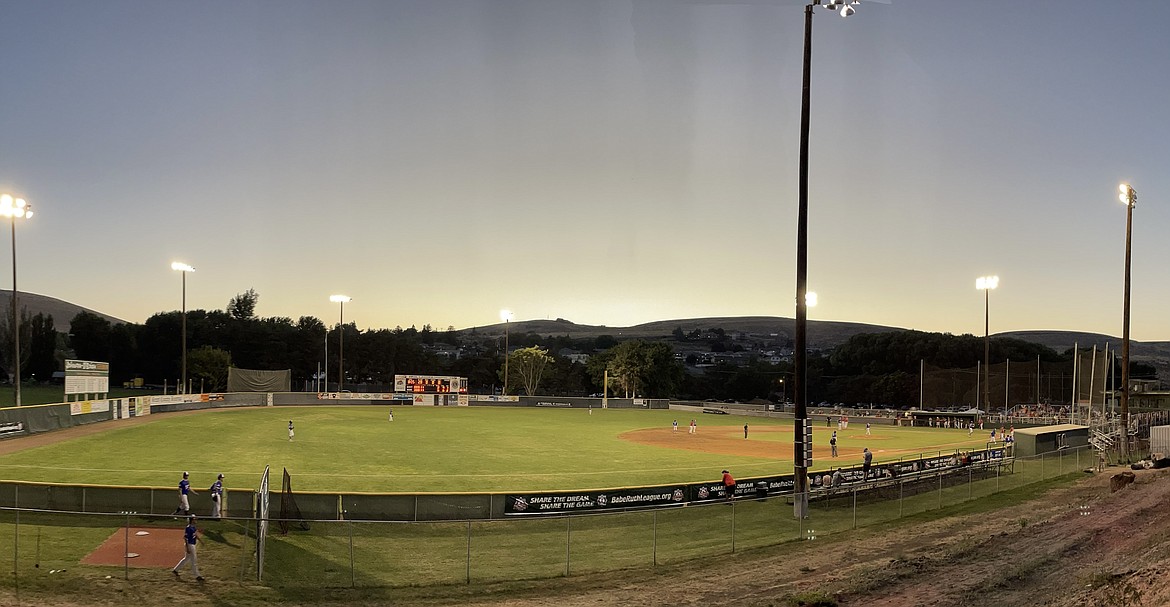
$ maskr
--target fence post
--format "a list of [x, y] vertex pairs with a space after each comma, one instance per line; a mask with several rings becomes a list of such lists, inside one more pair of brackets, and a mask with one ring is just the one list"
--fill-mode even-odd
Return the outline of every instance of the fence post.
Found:
[[941, 468], [940, 470], [937, 470], [938, 480], [938, 488], [939, 486], [938, 495], [938, 508], [941, 509], [942, 507], [942, 498], [943, 480], [943, 476]]
[[652, 511], [652, 563], [655, 568], [657, 565], [657, 511], [656, 509]]
[[968, 475], [969, 499], [973, 497], [973, 473], [972, 469], [969, 464], [968, 469]]
[[126, 516], [124, 539], [124, 579], [128, 580], [129, 547], [128, 548], [129, 538], [129, 531], [130, 527], [129, 522], [129, 514], [127, 511]]
[[351, 574], [351, 589], [356, 587], [353, 542], [353, 521], [347, 521], [347, 523], [349, 534], [349, 555]]
[[472, 528], [472, 524], [471, 520], [467, 520], [466, 563], [466, 583], [471, 584], [471, 550]]
[[854, 487], [853, 492], [853, 529], [857, 529], [857, 487]]
[[735, 502], [733, 498], [730, 503], [732, 508], [731, 513], [731, 552], [734, 553], [736, 548], [735, 521]]
[[566, 516], [566, 560], [565, 577], [570, 576], [571, 540], [571, 524], [572, 516]]
[[899, 480], [899, 518], [903, 517], [903, 505], [904, 499], [903, 495], [904, 491], [904, 480]]
[[13, 547], [14, 554], [13, 559], [14, 590], [16, 598], [19, 604], [19, 585], [18, 562], [18, 548], [20, 529], [20, 510], [17, 498], [17, 507], [15, 511], [15, 523]]

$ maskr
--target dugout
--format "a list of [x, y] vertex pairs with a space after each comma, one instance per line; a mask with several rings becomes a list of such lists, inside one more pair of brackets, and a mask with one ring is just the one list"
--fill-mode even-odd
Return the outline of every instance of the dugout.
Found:
[[1088, 445], [1089, 431], [1087, 426], [1071, 424], [1061, 424], [1026, 428], [1018, 428], [1014, 430], [1014, 456], [1019, 457], [1030, 456]]

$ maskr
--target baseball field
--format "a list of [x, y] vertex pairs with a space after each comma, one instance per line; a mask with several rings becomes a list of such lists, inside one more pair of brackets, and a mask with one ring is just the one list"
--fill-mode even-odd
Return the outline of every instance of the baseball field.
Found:
[[[388, 407], [270, 407], [216, 410], [151, 416], [131, 425], [117, 421], [100, 424], [103, 431], [20, 450], [20, 438], [0, 454], [0, 479], [63, 483], [170, 487], [177, 483], [181, 471], [190, 471], [193, 488], [204, 489], [222, 472], [229, 487], [256, 488], [263, 467], [286, 468], [296, 480], [294, 488], [301, 491], [416, 492], [528, 491], [595, 488], [709, 481], [728, 468], [739, 478], [792, 472], [792, 420], [726, 415], [687, 414], [668, 410], [395, 407], [394, 421], [388, 421]], [[875, 452], [875, 464], [908, 456], [985, 447], [986, 433], [949, 429], [905, 428], [875, 424], [868, 436], [864, 425], [856, 422], [838, 433], [839, 458], [830, 457], [829, 436], [837, 425], [814, 427], [814, 470], [859, 463], [863, 447]], [[295, 423], [295, 439], [288, 440], [288, 421]], [[697, 425], [693, 433], [688, 429], [693, 418]]]
[[[695, 415], [696, 431], [689, 432], [690, 416], [677, 411], [394, 407], [394, 421], [387, 420], [388, 406], [355, 407], [269, 407], [172, 413], [100, 424], [0, 443], [0, 479], [82, 484], [159, 487], [170, 498], [182, 471], [190, 472], [193, 487], [202, 493], [220, 472], [231, 490], [256, 488], [264, 465], [290, 470], [297, 492], [515, 492], [717, 481], [726, 467], [740, 478], [784, 474], [792, 470], [792, 421], [728, 415]], [[846, 490], [815, 501], [806, 522], [793, 518], [792, 506], [782, 497], [656, 510], [564, 517], [422, 522], [333, 521], [269, 532], [262, 584], [269, 588], [403, 587], [529, 579], [662, 565], [830, 534], [935, 510], [1070, 472], [1080, 466], [1079, 454], [1071, 452], [1062, 457], [1016, 461], [1011, 471], [934, 477], [858, 494]], [[0, 584], [0, 605], [24, 591], [41, 601], [86, 602], [97, 580], [123, 579], [158, 589], [174, 580], [168, 569], [182, 556], [181, 519], [132, 513], [72, 514], [2, 510], [0, 524], [0, 563], [11, 563], [18, 585]], [[831, 457], [827, 444], [835, 425], [815, 427], [814, 470], [859, 464], [863, 447], [875, 452], [875, 463], [986, 446], [984, 432], [874, 425], [867, 436], [863, 422], [838, 432], [840, 457]], [[229, 501], [231, 520], [200, 520], [200, 567], [209, 580], [257, 581], [256, 524]], [[295, 422], [295, 440], [288, 440], [288, 421]], [[194, 583], [186, 571], [181, 583]]]

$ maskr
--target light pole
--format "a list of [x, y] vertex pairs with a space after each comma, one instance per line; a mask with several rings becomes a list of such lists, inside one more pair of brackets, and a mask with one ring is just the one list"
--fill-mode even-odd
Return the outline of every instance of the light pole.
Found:
[[[997, 288], [999, 279], [998, 276], [985, 276], [976, 279], [976, 289], [985, 291], [985, 337], [984, 376], [983, 388], [984, 396], [984, 408], [987, 415], [991, 413], [990, 407], [989, 372], [990, 365], [989, 356], [989, 291]], [[1007, 403], [1005, 399], [1005, 416], [1007, 412]]]
[[503, 395], [507, 395], [508, 379], [509, 346], [508, 341], [508, 331], [510, 322], [513, 317], [513, 313], [510, 310], [504, 309], [500, 311], [500, 317], [505, 323], [505, 346], [504, 353], [505, 363], [503, 387]]
[[181, 393], [187, 394], [187, 341], [185, 293], [185, 286], [186, 274], [195, 271], [193, 267], [184, 263], [178, 262], [173, 262], [170, 269], [181, 272], [182, 294], [181, 349]]
[[[810, 87], [812, 43], [812, 19], [815, 6], [822, 5], [822, 0], [813, 0], [805, 7], [805, 18], [803, 60], [803, 74], [798, 186], [798, 223], [796, 269], [796, 311], [794, 323], [794, 347], [793, 400], [795, 405], [794, 422], [794, 516], [802, 519], [807, 516], [808, 502], [808, 459], [805, 454], [811, 455], [811, 428], [808, 420], [805, 369], [807, 361], [807, 278], [808, 166], [810, 112]], [[857, 4], [857, 0], [850, 2], [839, 0], [825, 0], [823, 6], [832, 10], [839, 10], [843, 18], [853, 14], [852, 4]]]
[[23, 198], [14, 198], [8, 194], [1, 194], [0, 199], [0, 216], [9, 217], [11, 224], [13, 272], [13, 284], [11, 300], [12, 308], [12, 327], [14, 343], [14, 400], [15, 406], [21, 406], [21, 377], [20, 360], [21, 356], [17, 277], [17, 264], [15, 230], [16, 218], [28, 219], [32, 217], [31, 207]]
[[1122, 428], [1120, 440], [1121, 455], [1124, 462], [1128, 455], [1128, 441], [1130, 376], [1129, 361], [1130, 337], [1130, 277], [1132, 218], [1132, 213], [1137, 201], [1136, 191], [1129, 184], [1120, 184], [1119, 200], [1127, 205], [1124, 274], [1123, 321], [1122, 366], [1122, 386], [1120, 403]]
[[351, 301], [351, 297], [344, 295], [330, 295], [330, 302], [340, 303], [339, 330], [339, 366], [338, 393], [342, 392], [344, 377], [344, 369], [343, 365], [344, 355], [344, 303]]

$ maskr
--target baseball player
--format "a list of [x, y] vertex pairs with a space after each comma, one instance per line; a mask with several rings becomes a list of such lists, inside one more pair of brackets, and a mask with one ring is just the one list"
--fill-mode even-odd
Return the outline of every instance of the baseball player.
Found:
[[188, 494], [192, 494], [197, 495], [197, 492], [190, 488], [189, 477], [188, 472], [184, 471], [181, 479], [178, 485], [179, 493], [179, 506], [173, 514], [177, 514], [181, 513], [185, 515], [190, 515], [190, 510]]
[[224, 476], [221, 472], [209, 489], [212, 501], [212, 510], [211, 519], [220, 520], [221, 516], [221, 505], [223, 497], [223, 480]]
[[171, 572], [177, 577], [180, 575], [179, 570], [183, 565], [189, 563], [196, 576], [196, 581], [202, 581], [204, 580], [199, 571], [197, 562], [196, 545], [198, 540], [196, 524], [196, 517], [192, 515], [188, 518], [188, 523], [184, 530], [184, 534], [185, 556], [175, 566]]
[[291, 419], [288, 424], [288, 436], [290, 443], [294, 438], [294, 425]]

